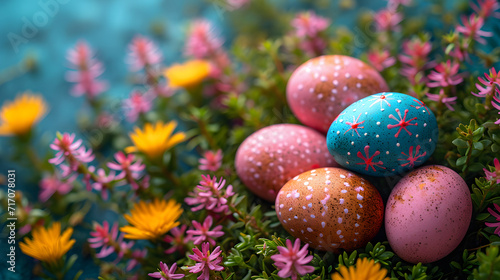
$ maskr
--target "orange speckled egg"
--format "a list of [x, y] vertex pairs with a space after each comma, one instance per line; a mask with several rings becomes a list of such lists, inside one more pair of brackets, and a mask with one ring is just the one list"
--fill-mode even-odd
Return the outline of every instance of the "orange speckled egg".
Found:
[[260, 197], [269, 201], [274, 202], [277, 194], [281, 187], [288, 181], [295, 176], [305, 171], [320, 167], [333, 166], [338, 166], [338, 165], [328, 151], [326, 143], [326, 138], [321, 134], [310, 128], [294, 124], [276, 124], [261, 129], [252, 134], [242, 143], [238, 149], [235, 160], [235, 165], [237, 173], [242, 182], [253, 192]]
[[384, 208], [381, 196], [375, 187], [365, 179], [347, 170], [339, 168], [320, 168], [305, 172], [295, 177], [284, 185], [279, 192], [275, 202], [276, 211], [279, 219], [284, 228], [293, 236], [300, 239], [316, 249], [338, 253], [342, 250], [351, 251], [364, 246], [376, 235], [382, 225]]

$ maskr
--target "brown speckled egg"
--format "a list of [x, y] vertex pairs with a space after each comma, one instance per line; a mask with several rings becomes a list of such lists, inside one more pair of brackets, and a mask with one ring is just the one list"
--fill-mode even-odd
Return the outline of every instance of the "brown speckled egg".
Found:
[[296, 69], [290, 78], [287, 85], [287, 100], [290, 107], [295, 116], [304, 124], [326, 134], [331, 124], [338, 115], [348, 106], [356, 101], [373, 94], [389, 91], [388, 86], [380, 74], [373, 68], [367, 64], [353, 57], [338, 55], [326, 55], [311, 59], [306, 62]]
[[284, 185], [278, 194], [275, 203], [276, 212], [282, 225], [290, 234], [304, 242], [308, 242], [312, 248], [338, 253], [343, 249], [349, 251], [365, 246], [377, 233], [382, 225], [384, 208], [381, 196], [374, 186], [363, 178], [347, 170], [339, 168], [320, 168], [313, 170], [307, 171], [295, 177]]
[[248, 188], [257, 195], [269, 201], [274, 202], [277, 194], [281, 187], [289, 180], [293, 177], [305, 171], [319, 167], [332, 166], [338, 166], [328, 151], [325, 137], [312, 129], [298, 125], [292, 124], [278, 124], [263, 128], [252, 134], [242, 143], [238, 149], [235, 160], [236, 170], [239, 177]]
[[472, 212], [472, 203], [469, 188], [459, 174], [444, 166], [432, 165], [419, 168], [409, 173], [401, 179], [392, 191], [386, 206], [385, 227], [390, 246], [399, 257], [411, 263], [428, 263], [436, 261], [451, 253], [459, 244], [465, 236], [471, 220]]

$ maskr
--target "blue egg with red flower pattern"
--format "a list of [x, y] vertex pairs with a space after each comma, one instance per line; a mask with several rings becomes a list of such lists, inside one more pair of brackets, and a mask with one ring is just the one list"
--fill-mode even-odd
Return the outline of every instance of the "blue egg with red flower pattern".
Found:
[[435, 116], [423, 102], [409, 95], [393, 92], [385, 92], [369, 96], [352, 104], [339, 114], [330, 126], [327, 136], [327, 144], [329, 151], [340, 165], [350, 170], [363, 174], [381, 177], [404, 173], [424, 163], [434, 152], [438, 138], [438, 130]]

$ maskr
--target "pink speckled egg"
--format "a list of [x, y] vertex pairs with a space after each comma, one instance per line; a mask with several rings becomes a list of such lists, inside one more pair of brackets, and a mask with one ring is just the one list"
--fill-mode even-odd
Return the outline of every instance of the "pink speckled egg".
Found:
[[348, 106], [354, 102], [370, 95], [388, 91], [388, 86], [382, 77], [377, 71], [367, 64], [355, 58], [339, 55], [326, 55], [311, 59], [306, 62], [296, 69], [290, 78], [287, 85], [287, 98], [289, 106], [296, 117], [304, 124], [326, 134], [331, 124], [338, 115]]
[[269, 201], [274, 202], [277, 193], [284, 184], [293, 177], [305, 171], [319, 167], [332, 166], [338, 166], [328, 151], [325, 137], [312, 129], [298, 125], [292, 124], [278, 124], [263, 128], [252, 134], [242, 143], [238, 149], [235, 160], [236, 171], [239, 177], [248, 188], [257, 195]]
[[278, 194], [275, 203], [275, 208], [279, 219], [284, 228], [293, 236], [300, 239], [316, 249], [339, 253], [343, 249], [349, 251], [365, 246], [377, 233], [382, 225], [384, 208], [381, 196], [374, 186], [363, 178], [347, 170], [339, 168], [321, 168], [307, 171], [295, 177], [284, 185]]
[[464, 237], [470, 224], [472, 213], [472, 203], [470, 193], [467, 185], [460, 175], [447, 167], [434, 165], [419, 168], [409, 173], [401, 179], [392, 191], [386, 206], [385, 223], [387, 237], [391, 247], [398, 256], [411, 263], [428, 263], [436, 261], [444, 257], [450, 253], [457, 247]]

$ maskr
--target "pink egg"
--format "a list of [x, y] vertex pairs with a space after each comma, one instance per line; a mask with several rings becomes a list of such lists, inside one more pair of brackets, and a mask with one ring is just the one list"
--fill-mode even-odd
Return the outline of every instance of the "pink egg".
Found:
[[242, 143], [238, 149], [235, 160], [236, 171], [239, 177], [242, 181], [252, 192], [266, 200], [274, 202], [278, 192], [285, 183], [295, 176], [305, 171], [321, 167], [338, 166], [328, 151], [325, 137], [312, 129], [298, 125], [292, 124], [278, 124], [263, 128], [252, 134]]
[[304, 124], [326, 134], [331, 124], [338, 115], [348, 106], [358, 100], [373, 94], [389, 91], [388, 86], [382, 77], [377, 71], [367, 64], [355, 58], [339, 55], [327, 55], [314, 58], [306, 62], [296, 69], [290, 78], [287, 85], [287, 98], [289, 106], [296, 117]]
[[459, 244], [465, 236], [471, 220], [472, 212], [472, 203], [469, 188], [459, 174], [444, 166], [432, 165], [419, 168], [404, 176], [398, 183], [392, 191], [386, 206], [385, 217], [385, 227], [388, 240], [393, 251], [401, 258], [412, 263], [428, 263], [436, 261], [451, 253]]

